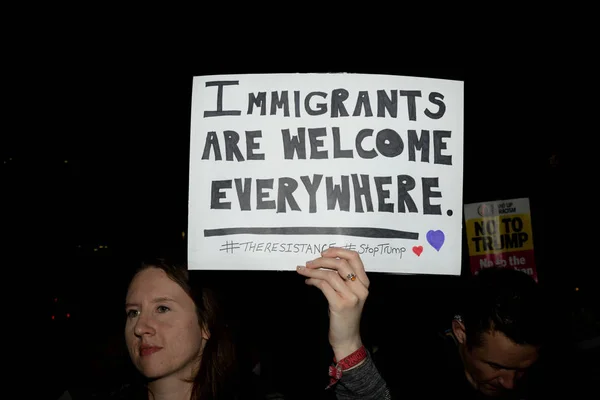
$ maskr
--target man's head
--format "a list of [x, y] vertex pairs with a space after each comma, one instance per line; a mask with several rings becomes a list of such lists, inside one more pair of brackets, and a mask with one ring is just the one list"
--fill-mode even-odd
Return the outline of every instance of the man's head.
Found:
[[526, 370], [536, 361], [546, 333], [539, 289], [535, 281], [523, 272], [502, 268], [492, 268], [481, 271], [473, 280], [461, 314], [453, 322], [453, 332], [459, 343], [459, 349], [465, 368], [467, 378], [473, 386], [486, 395], [497, 396], [509, 390], [513, 389]]

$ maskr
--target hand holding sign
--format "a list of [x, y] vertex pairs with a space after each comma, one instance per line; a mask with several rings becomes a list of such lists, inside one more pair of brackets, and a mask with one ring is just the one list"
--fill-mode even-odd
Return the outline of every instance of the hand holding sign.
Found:
[[300, 274], [309, 278], [305, 282], [321, 290], [327, 299], [329, 306], [330, 325], [329, 334], [329, 340], [337, 360], [342, 359], [361, 347], [362, 343], [360, 335], [360, 323], [362, 311], [368, 295], [369, 280], [367, 276], [361, 259], [357, 252], [333, 247], [322, 252], [322, 257], [318, 258], [307, 263], [305, 267], [299, 266], [296, 271]]

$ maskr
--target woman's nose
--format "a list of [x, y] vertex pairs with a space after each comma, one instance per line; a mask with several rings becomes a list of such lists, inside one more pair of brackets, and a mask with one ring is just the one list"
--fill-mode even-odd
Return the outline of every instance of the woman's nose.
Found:
[[148, 316], [141, 314], [138, 318], [135, 325], [134, 330], [135, 335], [140, 337], [146, 335], [154, 335], [155, 331], [154, 325], [152, 319]]

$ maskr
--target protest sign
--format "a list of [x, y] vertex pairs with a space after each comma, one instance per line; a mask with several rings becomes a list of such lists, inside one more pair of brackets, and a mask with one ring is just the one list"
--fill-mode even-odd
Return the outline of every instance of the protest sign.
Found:
[[505, 200], [468, 204], [464, 206], [465, 213], [466, 233], [469, 249], [471, 273], [477, 275], [481, 269], [497, 266], [520, 270], [530, 275], [537, 281], [537, 274], [534, 256], [532, 227], [529, 203], [529, 198], [520, 198], [518, 199]]
[[457, 81], [399, 76], [336, 73], [332, 74], [274, 74], [203, 76], [193, 77], [190, 152], [188, 242], [189, 269], [289, 270], [319, 256], [320, 251], [331, 246], [345, 247], [361, 254], [367, 270], [397, 273], [460, 274], [462, 227], [463, 135], [463, 82]]

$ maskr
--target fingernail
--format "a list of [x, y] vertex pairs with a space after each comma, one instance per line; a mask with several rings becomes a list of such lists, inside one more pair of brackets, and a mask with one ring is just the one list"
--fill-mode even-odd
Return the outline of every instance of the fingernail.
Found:
[[314, 261], [312, 260], [308, 260], [310, 261], [306, 261], [306, 264], [310, 264]]
[[302, 270], [306, 268], [303, 266], [297, 266], [297, 270]]

